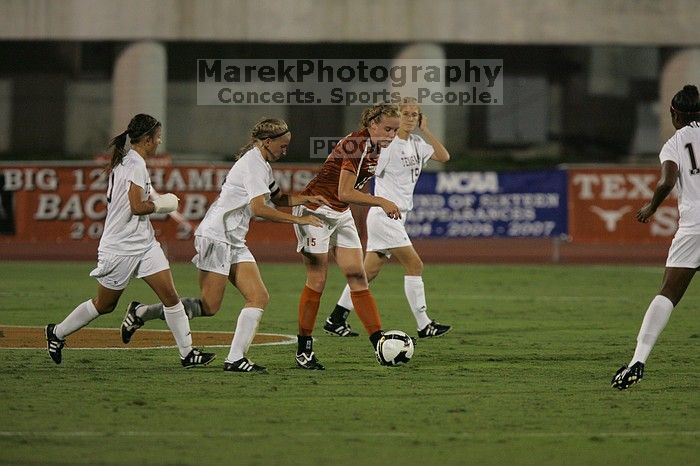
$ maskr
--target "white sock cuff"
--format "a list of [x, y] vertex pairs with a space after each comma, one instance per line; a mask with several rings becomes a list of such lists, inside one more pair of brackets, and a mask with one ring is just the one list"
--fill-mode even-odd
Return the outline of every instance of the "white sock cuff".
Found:
[[241, 309], [240, 314], [245, 314], [249, 315], [259, 321], [261, 318], [263, 314], [264, 310], [260, 308], [250, 307], [246, 307]]
[[98, 317], [100, 315], [99, 314], [91, 298], [84, 303], [86, 307], [89, 317], [93, 319]]
[[669, 311], [671, 311], [672, 310], [674, 306], [672, 302], [666, 297], [662, 295], [656, 295], [652, 301], [652, 304], [654, 304], [658, 306], [662, 306], [662, 309]]
[[180, 312], [180, 311], [184, 312], [184, 306], [183, 304], [180, 300], [177, 304], [171, 307], [168, 307], [164, 305], [163, 308], [164, 313], [171, 313], [171, 314]]
[[404, 282], [408, 284], [421, 284], [423, 283], [422, 276], [417, 276], [405, 275], [404, 278]]

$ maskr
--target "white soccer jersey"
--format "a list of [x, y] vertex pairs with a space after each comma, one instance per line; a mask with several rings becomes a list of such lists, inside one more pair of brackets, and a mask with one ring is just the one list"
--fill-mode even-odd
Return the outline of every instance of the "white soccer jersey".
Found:
[[413, 206], [413, 192], [423, 166], [430, 159], [434, 152], [433, 147], [427, 143], [419, 136], [410, 134], [406, 141], [396, 136], [385, 150], [381, 151], [375, 172], [374, 194], [392, 201], [403, 211], [410, 211]]
[[279, 191], [275, 182], [271, 166], [264, 158], [260, 150], [256, 147], [246, 152], [233, 166], [228, 173], [218, 197], [208, 210], [203, 220], [195, 231], [195, 236], [201, 236], [228, 243], [235, 247], [241, 247], [245, 245], [245, 239], [252, 214], [250, 207], [250, 201], [257, 196], [266, 195], [266, 201]]
[[683, 233], [700, 234], [700, 125], [697, 121], [690, 124], [680, 129], [665, 143], [660, 153], [661, 162], [669, 160], [677, 164], [679, 169], [679, 176], [677, 184], [679, 217], [679, 232]]
[[144, 160], [133, 148], [124, 157], [121, 163], [114, 168], [109, 175], [107, 198], [107, 214], [103, 233], [98, 248], [98, 252], [120, 255], [134, 255], [143, 253], [147, 250], [156, 242], [154, 232], [148, 215], [139, 216], [132, 214], [128, 194], [132, 183], [144, 189], [143, 200], [147, 199], [151, 190], [151, 180]]

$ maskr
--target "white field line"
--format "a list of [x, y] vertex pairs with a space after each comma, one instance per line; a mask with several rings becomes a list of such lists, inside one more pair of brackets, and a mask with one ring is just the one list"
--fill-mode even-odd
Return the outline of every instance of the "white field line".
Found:
[[[694, 437], [700, 436], [700, 431], [634, 431], [612, 432], [585, 432], [466, 432], [432, 433], [431, 436], [453, 439], [453, 438], [472, 439], [505, 438], [565, 438], [588, 437], [623, 438], [671, 437], [675, 436]], [[103, 432], [81, 431], [0, 431], [0, 437], [13, 438], [92, 438], [121, 436], [119, 437], [184, 437], [191, 434], [190, 432], [108, 431]], [[424, 436], [421, 432], [335, 432], [298, 432], [288, 431], [281, 435], [285, 437], [325, 437], [330, 434], [344, 438], [365, 437], [412, 438]], [[264, 437], [269, 436], [270, 432], [230, 432], [209, 432], [207, 436], [222, 438], [241, 438]]]
[[450, 296], [450, 299], [463, 300], [469, 300], [492, 301], [498, 300], [503, 301], [554, 301], [563, 302], [602, 301], [606, 301], [610, 300], [615, 301], [621, 301], [632, 302], [631, 298], [623, 296], [551, 296], [529, 295], [525, 296], [491, 295], [472, 295], [466, 294], [464, 295]]
[[[258, 333], [255, 335], [268, 336], [273, 336], [282, 338], [285, 340], [277, 342], [253, 343], [252, 346], [262, 346], [285, 345], [293, 344], [297, 342], [296, 336], [272, 333]], [[71, 351], [78, 350], [144, 350], [172, 348], [176, 348], [176, 345], [169, 345], [165, 346], [143, 347], [127, 347], [123, 346], [117, 347], [105, 347], [89, 348], [85, 347], [75, 348], [70, 348]], [[35, 329], [43, 331], [44, 327], [16, 325], [8, 325], [0, 324], [0, 328], [14, 328]], [[192, 331], [194, 338], [199, 332], [206, 333], [233, 335], [233, 332], [219, 331], [210, 331], [202, 330], [202, 331]], [[41, 349], [43, 348], [0, 347], [0, 350], [28, 350]], [[97, 327], [89, 329], [97, 331], [117, 331], [120, 329], [108, 328], [102, 328]], [[143, 330], [147, 332], [171, 333], [170, 330], [155, 329], [153, 330]], [[227, 348], [231, 345], [206, 345], [207, 348]]]
[[[145, 350], [168, 349], [178, 348], [174, 345], [166, 345], [168, 346], [138, 347], [78, 347], [80, 348], [66, 346], [65, 348], [71, 351], [94, 350], [122, 350], [126, 351], [133, 350]], [[253, 343], [250, 346], [262, 346], [285, 345], [295, 344], [298, 340], [294, 338], [279, 342]], [[41, 348], [17, 347], [0, 347], [0, 351], [5, 350], [46, 350], [45, 346]], [[230, 348], [230, 345], [208, 345], [200, 345], [206, 349], [212, 348]], [[286, 334], [285, 337], [289, 337]]]
[[[546, 295], [495, 295], [471, 294], [467, 292], [463, 294], [453, 294], [448, 297], [449, 300], [468, 300], [491, 301], [521, 301], [525, 300], [536, 301], [582, 302], [589, 301], [616, 301], [631, 302], [634, 300], [627, 296], [566, 296], [558, 295], [554, 296]], [[397, 291], [389, 291], [383, 290], [381, 296], [399, 297], [403, 297], [404, 293]], [[693, 299], [687, 297], [683, 299]]]

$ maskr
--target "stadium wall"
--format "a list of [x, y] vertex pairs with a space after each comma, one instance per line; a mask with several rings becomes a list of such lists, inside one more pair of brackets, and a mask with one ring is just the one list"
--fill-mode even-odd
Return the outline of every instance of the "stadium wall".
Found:
[[[497, 0], [486, 2], [476, 0], [442, 1], [407, 0], [403, 2], [388, 0], [296, 0], [293, 9], [280, 0], [210, 0], [206, 2], [191, 0], [127, 0], [116, 2], [109, 0], [6, 0], [0, 3], [0, 40], [138, 40], [147, 39], [172, 41], [320, 42], [324, 41], [345, 42], [375, 41], [379, 42], [406, 41], [408, 32], [413, 41], [509, 44], [573, 44], [660, 45], [671, 46], [699, 44], [694, 0], [531, 0], [527, 1]], [[361, 34], [344, 19], [353, 12], [372, 12], [363, 16], [363, 29], [372, 34]], [[258, 27], [262, 18], [266, 19], [276, 27]], [[146, 10], [158, 14], [143, 14]]]

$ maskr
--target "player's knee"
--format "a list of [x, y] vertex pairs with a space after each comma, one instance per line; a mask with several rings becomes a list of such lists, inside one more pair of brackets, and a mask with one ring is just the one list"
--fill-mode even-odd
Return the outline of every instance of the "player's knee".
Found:
[[405, 269], [407, 275], [418, 276], [422, 275], [423, 271], [423, 263], [421, 259], [417, 259], [410, 262], [410, 263], [406, 264]]
[[365, 275], [368, 281], [370, 281], [374, 279], [379, 273], [381, 269], [378, 267], [369, 267], [365, 269]]
[[363, 284], [367, 285], [367, 279], [365, 274], [362, 269], [357, 269], [355, 270], [349, 270], [345, 272], [345, 276], [347, 281], [349, 285], [356, 284], [360, 285]]
[[255, 307], [261, 309], [265, 309], [269, 302], [270, 297], [268, 291], [263, 289], [256, 292], [247, 300], [251, 307]]
[[201, 297], [202, 307], [202, 316], [208, 317], [213, 316], [220, 310], [221, 304], [221, 300], [209, 300], [205, 297]]
[[306, 286], [313, 290], [318, 291], [316, 292], [322, 293], [325, 287], [326, 281], [325, 277], [316, 277], [308, 276], [306, 282]]

